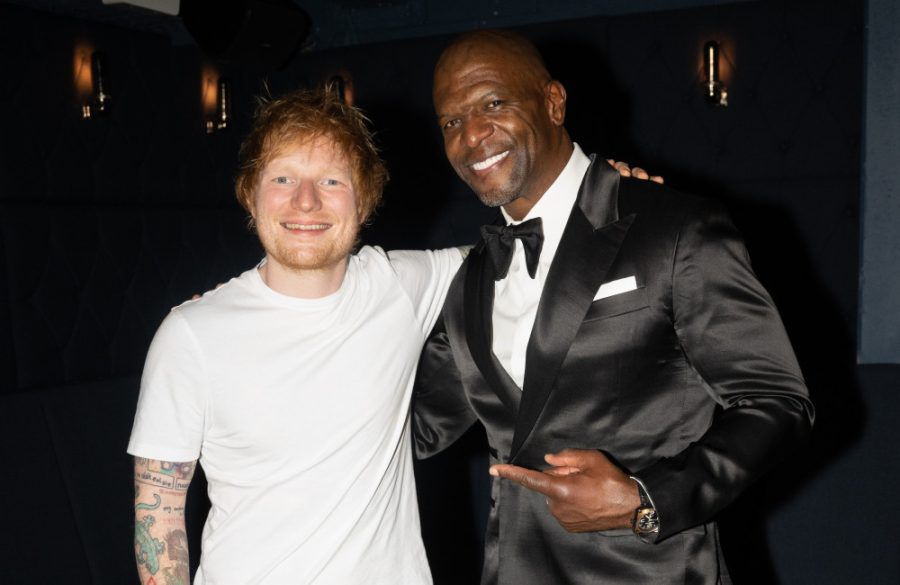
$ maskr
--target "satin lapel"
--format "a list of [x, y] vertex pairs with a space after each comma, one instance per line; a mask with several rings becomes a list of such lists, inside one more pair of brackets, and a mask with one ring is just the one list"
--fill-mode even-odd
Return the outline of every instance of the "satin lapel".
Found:
[[492, 350], [492, 316], [495, 282], [495, 268], [482, 245], [476, 250], [471, 251], [468, 261], [464, 292], [464, 305], [466, 340], [473, 359], [490, 387], [515, 417], [519, 407], [521, 392], [496, 358]]
[[[526, 352], [526, 367], [523, 391], [510, 456], [513, 460], [532, 430], [550, 394], [562, 363], [589, 308], [597, 291], [613, 262], [635, 216], [616, 219], [617, 176], [612, 178], [606, 169], [592, 163], [580, 190], [578, 203], [574, 206], [552, 264], [542, 293], [534, 325]], [[613, 222], [595, 229], [605, 219]], [[595, 217], [585, 216], [585, 208]]]

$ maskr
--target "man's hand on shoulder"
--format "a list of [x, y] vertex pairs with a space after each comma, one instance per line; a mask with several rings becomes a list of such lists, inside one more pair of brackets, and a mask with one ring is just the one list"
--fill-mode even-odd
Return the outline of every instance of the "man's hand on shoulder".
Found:
[[511, 480], [546, 497], [548, 508], [563, 528], [570, 532], [588, 532], [630, 527], [635, 510], [640, 504], [636, 483], [612, 462], [599, 450], [567, 449], [559, 453], [546, 455], [545, 460], [552, 466], [542, 471], [536, 471], [509, 464], [498, 464], [490, 467], [491, 475]]
[[[197, 293], [196, 293], [192, 295], [190, 300], [196, 300], [200, 299], [204, 295]], [[214, 291], [222, 287], [226, 283], [218, 283], [215, 287]]]
[[651, 175], [646, 171], [639, 167], [631, 168], [629, 164], [624, 162], [607, 159], [607, 162], [615, 168], [622, 176], [631, 177], [642, 180], [649, 180], [660, 184], [664, 184], [664, 178], [661, 176]]

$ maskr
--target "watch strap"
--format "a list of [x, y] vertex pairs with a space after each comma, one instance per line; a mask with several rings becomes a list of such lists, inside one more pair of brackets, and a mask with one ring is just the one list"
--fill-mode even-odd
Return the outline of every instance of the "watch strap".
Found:
[[641, 507], [650, 507], [656, 509], [656, 507], [652, 499], [643, 482], [637, 477], [633, 476], [629, 476], [629, 479], [633, 480], [637, 484]]
[[638, 478], [631, 476], [630, 478], [636, 483], [640, 500], [640, 506], [636, 509], [632, 522], [632, 528], [635, 533], [643, 539], [654, 539], [659, 531], [659, 517], [652, 499], [643, 484]]

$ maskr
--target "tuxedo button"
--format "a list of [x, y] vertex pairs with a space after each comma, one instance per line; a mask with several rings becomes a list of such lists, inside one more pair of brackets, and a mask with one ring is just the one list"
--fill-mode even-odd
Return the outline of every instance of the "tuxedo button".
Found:
[[494, 508], [495, 506], [495, 499], [493, 498], [490, 499], [490, 504], [491, 508]]
[[492, 447], [489, 446], [488, 449], [489, 453], [493, 458], [497, 459], [498, 457], [498, 451]]

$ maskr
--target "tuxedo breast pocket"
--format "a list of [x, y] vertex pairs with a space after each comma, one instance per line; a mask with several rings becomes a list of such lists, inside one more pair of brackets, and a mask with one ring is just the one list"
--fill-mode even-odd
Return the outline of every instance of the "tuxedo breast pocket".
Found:
[[596, 300], [591, 305], [584, 319], [584, 322], [600, 320], [644, 309], [649, 307], [649, 302], [646, 287], [643, 286], [638, 288]]

